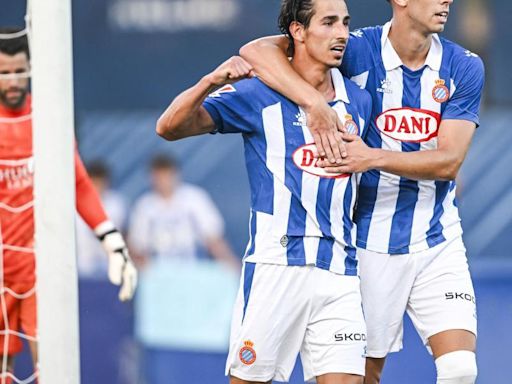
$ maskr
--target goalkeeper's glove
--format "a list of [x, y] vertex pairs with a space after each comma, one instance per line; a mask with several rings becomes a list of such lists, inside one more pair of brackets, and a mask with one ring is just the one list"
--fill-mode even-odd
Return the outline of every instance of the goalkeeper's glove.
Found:
[[131, 259], [125, 242], [121, 234], [109, 220], [96, 227], [94, 231], [96, 235], [101, 242], [103, 247], [108, 255], [109, 261], [108, 273], [109, 279], [113, 284], [121, 286], [119, 293], [119, 299], [122, 301], [130, 300], [133, 296], [137, 285], [137, 271]]

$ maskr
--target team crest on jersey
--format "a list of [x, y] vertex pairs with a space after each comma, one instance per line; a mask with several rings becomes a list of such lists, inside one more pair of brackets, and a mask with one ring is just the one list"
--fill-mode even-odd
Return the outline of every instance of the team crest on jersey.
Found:
[[411, 142], [415, 143], [428, 141], [437, 136], [441, 118], [440, 114], [429, 110], [410, 108], [398, 108], [385, 111], [376, 118], [376, 125], [383, 134], [399, 141], [406, 142]]
[[344, 127], [348, 133], [353, 134], [358, 134], [359, 130], [357, 125], [354, 121], [352, 117], [352, 115], [348, 114], [345, 115], [345, 120]]
[[239, 353], [239, 357], [241, 362], [246, 365], [252, 365], [256, 360], [256, 353], [253, 347], [254, 347], [254, 343], [250, 340], [246, 340], [245, 342], [244, 340], [244, 346], [240, 349]]
[[225, 85], [212, 93], [208, 96], [214, 98], [219, 97], [224, 93], [231, 93], [236, 92], [236, 89], [230, 84], [226, 85]]
[[432, 91], [432, 96], [435, 101], [439, 103], [443, 103], [447, 101], [449, 98], [449, 90], [447, 86], [446, 87], [445, 82], [443, 79], [439, 79], [435, 81], [436, 85], [434, 87]]
[[313, 175], [318, 176], [324, 178], [341, 178], [350, 176], [350, 174], [344, 173], [330, 173], [326, 172], [324, 168], [320, 167], [318, 164], [319, 161], [324, 160], [318, 156], [318, 151], [316, 146], [313, 142], [302, 146], [295, 150], [292, 156], [293, 161], [296, 166], [303, 171]]

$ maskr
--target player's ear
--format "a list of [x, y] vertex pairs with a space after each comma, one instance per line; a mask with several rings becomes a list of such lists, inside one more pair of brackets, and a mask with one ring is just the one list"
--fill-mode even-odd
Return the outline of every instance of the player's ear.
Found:
[[402, 7], [402, 8], [407, 6], [409, 2], [409, 0], [391, 0], [391, 2], [389, 3], [393, 4], [393, 3], [397, 5], [398, 7]]
[[304, 42], [304, 32], [305, 30], [303, 24], [300, 23], [296, 21], [293, 21], [290, 25], [289, 29], [290, 31], [291, 37], [296, 41], [300, 42]]

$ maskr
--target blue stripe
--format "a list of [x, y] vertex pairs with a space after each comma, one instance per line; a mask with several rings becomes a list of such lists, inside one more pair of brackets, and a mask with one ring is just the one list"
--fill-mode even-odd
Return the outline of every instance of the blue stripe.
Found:
[[356, 256], [356, 249], [353, 247], [346, 246], [344, 251], [348, 254], [347, 255], [345, 259], [345, 275], [356, 276], [358, 271], [357, 270], [358, 262]]
[[[402, 177], [400, 180], [400, 188], [396, 205], [395, 213], [393, 216], [388, 251], [390, 254], [397, 253], [409, 253], [409, 246], [411, 238], [411, 232], [415, 209], [418, 198], [419, 187], [417, 181]], [[403, 107], [421, 108], [421, 76], [424, 69], [416, 71], [411, 71], [403, 66], [403, 88], [402, 103]], [[420, 143], [408, 143], [402, 142], [402, 152], [412, 152], [420, 150]]]
[[316, 266], [322, 269], [329, 270], [331, 265], [333, 254], [334, 239], [330, 238], [323, 238], [325, 237], [319, 239], [319, 245], [318, 249]]
[[[300, 110], [296, 107], [293, 108], [285, 107], [283, 102], [283, 118], [285, 134], [286, 154], [284, 159], [285, 163], [285, 185], [292, 192], [287, 232], [286, 235], [291, 236], [304, 236], [306, 224], [306, 211], [301, 201], [302, 179], [303, 172], [293, 163], [292, 156], [294, 151], [305, 143], [302, 127], [291, 124], [297, 120], [295, 116]], [[287, 248], [288, 265], [305, 265], [305, 252], [302, 240]]]
[[248, 303], [253, 281], [256, 264], [247, 262], [245, 263], [244, 274], [244, 304], [242, 322], [244, 320]]
[[293, 266], [302, 266], [306, 265], [305, 251], [304, 242], [304, 236], [288, 236], [287, 255], [287, 261], [288, 265]]
[[255, 251], [255, 241], [257, 222], [257, 212], [251, 209], [250, 233], [251, 236], [250, 241], [251, 241], [250, 246], [245, 257], [250, 256], [248, 255], [253, 255]]
[[443, 202], [449, 192], [451, 183], [447, 181], [435, 181], [436, 189], [436, 194], [435, 201], [434, 212], [433, 216], [430, 221], [430, 227], [427, 233], [427, 242], [430, 248], [446, 240], [443, 235], [443, 227], [440, 221], [440, 219], [444, 213]]
[[257, 132], [250, 136], [243, 134], [244, 144], [246, 168], [252, 170], [248, 173], [251, 195], [251, 206], [253, 210], [263, 212], [269, 214], [273, 214], [274, 189], [274, 183], [273, 174], [267, 169], [266, 160], [267, 145], [263, 129], [261, 127]]
[[352, 246], [352, 236], [351, 232], [353, 225], [351, 209], [351, 204], [353, 195], [352, 186], [352, 181], [355, 176], [351, 176], [347, 184], [344, 195], [343, 200], [343, 223], [344, 241], [348, 246]]
[[329, 179], [321, 178], [319, 181], [317, 197], [316, 210], [317, 219], [319, 223], [320, 229], [322, 233], [325, 237], [331, 238], [333, 237], [331, 229], [331, 220], [336, 218], [330, 218], [330, 211], [332, 200], [332, 196], [335, 179]]
[[[355, 210], [354, 219], [357, 225], [357, 238], [356, 243], [358, 247], [365, 248], [368, 239], [369, 229], [377, 197], [378, 186], [380, 181], [380, 172], [376, 170], [371, 170], [362, 174], [358, 190], [358, 200]], [[379, 129], [376, 126], [375, 117], [382, 112], [383, 94], [381, 93], [372, 91], [372, 87], [381, 80], [386, 78], [386, 72], [381, 62], [375, 72], [371, 70], [366, 88], [372, 96], [373, 109], [371, 121], [364, 139], [368, 146], [374, 148], [382, 148], [382, 140]]]

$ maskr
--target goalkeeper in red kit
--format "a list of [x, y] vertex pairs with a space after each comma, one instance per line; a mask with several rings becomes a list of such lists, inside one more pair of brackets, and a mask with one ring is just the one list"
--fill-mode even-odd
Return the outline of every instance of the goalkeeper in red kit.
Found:
[[[35, 278], [33, 193], [33, 169], [31, 99], [29, 91], [30, 71], [28, 40], [22, 30], [0, 28], [0, 290], [1, 307], [0, 322], [0, 354], [3, 367], [7, 366], [7, 372], [1, 372], [1, 377], [11, 381], [14, 357], [22, 348], [22, 338], [27, 339], [31, 349], [33, 360], [37, 361], [36, 336], [37, 332]], [[75, 151], [76, 197], [77, 211], [103, 244], [109, 259], [109, 277], [111, 282], [121, 286], [119, 297], [122, 301], [132, 299], [136, 285], [137, 273], [128, 253], [123, 237], [109, 220], [76, 150]]]

